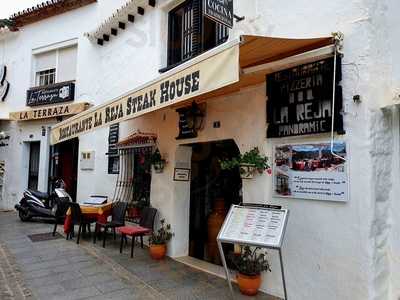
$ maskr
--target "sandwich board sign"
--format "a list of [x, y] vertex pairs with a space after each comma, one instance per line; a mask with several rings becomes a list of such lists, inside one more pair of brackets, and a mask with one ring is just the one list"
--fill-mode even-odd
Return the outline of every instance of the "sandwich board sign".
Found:
[[288, 209], [282, 209], [275, 206], [261, 205], [244, 205], [246, 206], [233, 205], [230, 210], [218, 235], [217, 241], [221, 257], [225, 270], [229, 286], [232, 292], [230, 276], [230, 271], [228, 270], [222, 246], [222, 243], [228, 243], [273, 249], [278, 250], [281, 264], [281, 270], [285, 299], [287, 299], [286, 285], [285, 280], [281, 250], [289, 213]]

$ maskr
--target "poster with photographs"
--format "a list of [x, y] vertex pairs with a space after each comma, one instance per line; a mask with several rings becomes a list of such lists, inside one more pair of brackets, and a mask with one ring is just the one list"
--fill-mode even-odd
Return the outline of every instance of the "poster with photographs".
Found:
[[337, 156], [331, 154], [331, 145], [328, 141], [327, 143], [319, 143], [284, 145], [276, 146], [274, 156], [274, 196], [281, 197], [304, 199], [334, 201], [338, 201], [343, 202], [348, 201], [348, 181], [346, 159], [347, 155], [346, 142], [334, 142], [333, 151]]

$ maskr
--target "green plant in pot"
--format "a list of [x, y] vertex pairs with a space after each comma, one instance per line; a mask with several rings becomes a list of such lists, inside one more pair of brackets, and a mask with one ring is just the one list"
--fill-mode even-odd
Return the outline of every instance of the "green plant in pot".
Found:
[[151, 157], [151, 163], [156, 173], [162, 173], [164, 169], [166, 162], [166, 160], [162, 158], [161, 154], [158, 148], [154, 151], [154, 152]]
[[265, 271], [271, 272], [270, 264], [266, 257], [267, 253], [260, 248], [259, 247], [252, 249], [248, 246], [242, 246], [240, 254], [236, 254], [231, 257], [232, 262], [236, 267], [238, 271], [237, 276], [237, 282], [240, 290], [242, 294], [250, 296], [256, 295], [261, 285], [261, 273]]
[[156, 260], [160, 260], [164, 258], [166, 254], [167, 248], [167, 243], [171, 240], [174, 235], [174, 234], [171, 230], [171, 226], [170, 224], [166, 224], [165, 219], [160, 220], [161, 226], [157, 231], [153, 231], [153, 232], [150, 237], [149, 240], [150, 247], [149, 248], [151, 257]]
[[268, 157], [262, 155], [257, 147], [253, 148], [253, 149], [242, 154], [237, 157], [230, 159], [220, 160], [221, 169], [226, 170], [231, 170], [237, 168], [239, 168], [242, 179], [251, 179], [257, 171], [261, 174], [266, 170], [270, 168], [268, 161]]

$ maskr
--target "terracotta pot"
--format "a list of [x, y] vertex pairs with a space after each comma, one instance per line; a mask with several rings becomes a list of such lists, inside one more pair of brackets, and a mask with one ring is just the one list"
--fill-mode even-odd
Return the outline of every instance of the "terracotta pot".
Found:
[[261, 285], [261, 275], [251, 276], [246, 275], [239, 273], [237, 275], [237, 282], [240, 290], [242, 294], [249, 296], [253, 296], [257, 294], [259, 289]]
[[167, 249], [166, 244], [159, 245], [153, 244], [149, 246], [150, 255], [151, 257], [156, 260], [160, 260], [164, 258], [165, 258]]
[[220, 261], [218, 247], [216, 239], [225, 219], [226, 216], [225, 203], [223, 198], [219, 198], [215, 200], [213, 212], [209, 215], [208, 220], [208, 240], [207, 244], [208, 256], [211, 261], [218, 264]]

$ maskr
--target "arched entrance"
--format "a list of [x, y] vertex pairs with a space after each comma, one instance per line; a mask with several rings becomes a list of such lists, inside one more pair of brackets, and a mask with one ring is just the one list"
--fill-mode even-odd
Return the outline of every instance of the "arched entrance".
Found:
[[[227, 159], [236, 157], [241, 153], [233, 140], [224, 140], [222, 141], [192, 144], [192, 161], [191, 159], [192, 172], [190, 194], [190, 211], [189, 252], [189, 256], [216, 264], [221, 264], [216, 242], [216, 237], [229, 209], [232, 204], [238, 204], [242, 202], [242, 183], [239, 170], [222, 170], [219, 161], [222, 159]], [[232, 249], [225, 249], [228, 251]]]

